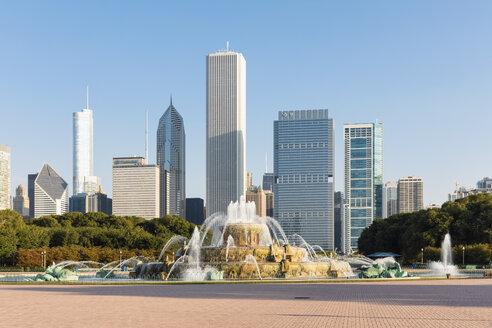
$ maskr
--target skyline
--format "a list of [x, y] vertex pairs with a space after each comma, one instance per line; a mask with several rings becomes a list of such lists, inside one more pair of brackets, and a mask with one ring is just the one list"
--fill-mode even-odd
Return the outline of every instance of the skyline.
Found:
[[[279, 8], [272, 4], [262, 6], [263, 11], [256, 13], [254, 5], [243, 5], [239, 24], [223, 30], [233, 18], [225, 16], [220, 24], [212, 24], [201, 31], [200, 3], [187, 15], [187, 10], [155, 4], [153, 13], [146, 7], [121, 5], [109, 22], [105, 22], [113, 5], [77, 4], [56, 9], [48, 4], [29, 6], [1, 4], [0, 20], [11, 32], [0, 37], [6, 51], [0, 55], [0, 69], [5, 72], [0, 79], [0, 109], [7, 124], [0, 130], [0, 143], [11, 147], [11, 196], [19, 184], [27, 185], [27, 174], [37, 172], [43, 163], [51, 164], [66, 181], [70, 181], [72, 164], [71, 115], [85, 105], [84, 85], [91, 86], [91, 101], [94, 112], [94, 140], [95, 174], [101, 177], [104, 192], [111, 193], [111, 158], [132, 155], [145, 155], [145, 107], [149, 108], [149, 132], [152, 137], [157, 130], [158, 118], [164, 113], [170, 92], [187, 126], [189, 145], [187, 152], [187, 196], [205, 198], [205, 56], [225, 46], [228, 39], [232, 49], [243, 53], [248, 64], [247, 171], [253, 172], [253, 184], [261, 184], [266, 152], [272, 172], [273, 156], [273, 122], [279, 110], [328, 108], [335, 123], [335, 191], [343, 191], [343, 123], [371, 123], [379, 119], [384, 125], [384, 183], [411, 175], [422, 177], [424, 184], [424, 205], [446, 202], [448, 193], [454, 191], [454, 180], [469, 187], [485, 176], [490, 176], [491, 154], [481, 151], [480, 143], [492, 137], [492, 132], [479, 126], [492, 118], [490, 88], [492, 66], [489, 60], [492, 48], [485, 40], [492, 24], [487, 19], [492, 5], [484, 2], [471, 9], [454, 2], [443, 5], [418, 3], [413, 4], [360, 4], [361, 13], [350, 11], [350, 6], [337, 4], [312, 4], [308, 6], [311, 16], [321, 16], [329, 9], [330, 15], [321, 22], [301, 16], [306, 10], [289, 3]], [[161, 41], [154, 38], [167, 29], [181, 20], [183, 25], [193, 22], [194, 27], [184, 27], [174, 36], [164, 34]], [[76, 17], [89, 14], [93, 24], [78, 27]], [[298, 8], [302, 23], [289, 25], [281, 15], [294, 19]], [[150, 163], [155, 163], [155, 138], [150, 138]], [[213, 3], [208, 13], [214, 18], [224, 15]], [[166, 14], [166, 23], [159, 20], [168, 7], [173, 15]], [[114, 34], [109, 23], [117, 25], [121, 33]], [[247, 23], [253, 17], [267, 25]], [[40, 25], [44, 20], [56, 23]], [[180, 51], [167, 51], [169, 46]]]

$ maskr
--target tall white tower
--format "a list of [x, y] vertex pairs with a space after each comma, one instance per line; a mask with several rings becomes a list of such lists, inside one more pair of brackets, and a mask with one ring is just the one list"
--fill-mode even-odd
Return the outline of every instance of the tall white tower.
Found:
[[232, 52], [228, 50], [207, 55], [207, 132], [206, 193], [207, 213], [210, 215], [217, 212], [226, 212], [228, 204], [232, 201], [236, 201], [245, 194], [246, 162], [246, 61], [241, 53]]
[[90, 194], [97, 192], [100, 184], [100, 178], [93, 175], [93, 114], [89, 107], [88, 86], [87, 89], [86, 108], [79, 112], [74, 112], [73, 115], [73, 194], [85, 193]]

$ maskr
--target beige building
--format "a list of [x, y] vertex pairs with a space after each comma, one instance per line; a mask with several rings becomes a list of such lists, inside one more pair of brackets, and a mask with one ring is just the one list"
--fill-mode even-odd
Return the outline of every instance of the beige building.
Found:
[[266, 195], [261, 186], [258, 187], [250, 186], [247, 191], [246, 194], [246, 201], [253, 202], [255, 203], [256, 207], [256, 214], [261, 217], [262, 217], [266, 216], [267, 204]]
[[159, 217], [160, 204], [159, 175], [159, 167], [156, 165], [148, 165], [144, 157], [123, 157], [119, 158], [113, 158], [112, 177], [113, 214], [117, 216], [136, 216], [151, 219]]
[[29, 217], [29, 199], [27, 196], [25, 188], [22, 184], [17, 187], [16, 191], [16, 195], [13, 199], [13, 210], [19, 213], [24, 218]]
[[10, 199], [11, 201], [10, 192], [10, 149], [8, 146], [0, 145], [0, 210], [6, 209], [10, 209]]
[[423, 203], [423, 182], [422, 178], [415, 177], [411, 176], [407, 176], [402, 178], [398, 180], [398, 213], [407, 213], [416, 211], [420, 210], [424, 208]]

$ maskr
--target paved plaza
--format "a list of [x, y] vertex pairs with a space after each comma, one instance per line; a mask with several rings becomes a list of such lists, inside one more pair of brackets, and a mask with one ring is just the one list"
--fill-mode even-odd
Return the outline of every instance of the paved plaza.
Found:
[[492, 279], [472, 280], [397, 281], [345, 283], [281, 284], [208, 284], [186, 285], [108, 285], [104, 286], [88, 285], [50, 285], [0, 285], [0, 327], [214, 327], [434, 327], [492, 327]]

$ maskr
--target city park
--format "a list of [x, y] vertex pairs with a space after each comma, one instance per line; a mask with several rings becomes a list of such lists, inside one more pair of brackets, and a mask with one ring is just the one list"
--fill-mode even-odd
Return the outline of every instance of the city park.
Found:
[[[117, 282], [124, 283], [147, 282], [261, 281], [286, 280], [308, 281], [374, 279], [378, 278], [399, 279], [490, 277], [491, 247], [492, 195], [476, 195], [458, 201], [445, 203], [443, 208], [396, 215], [385, 220], [376, 220], [373, 225], [365, 230], [359, 240], [360, 253], [342, 255], [327, 251], [317, 245], [311, 245], [298, 234], [287, 236], [275, 218], [256, 216], [255, 204], [242, 200], [230, 204], [227, 213], [218, 213], [208, 217], [201, 226], [196, 226], [178, 217], [169, 216], [147, 221], [140, 218], [107, 216], [101, 213], [72, 213], [23, 221], [15, 212], [7, 210], [1, 213], [1, 256], [3, 264], [0, 282], [32, 283], [37, 282]], [[452, 237], [459, 242], [452, 248]]]
[[[3, 266], [0, 275], [0, 293], [2, 322], [14, 327], [42, 327], [67, 322], [76, 327], [108, 327], [133, 325], [194, 327], [199, 326], [258, 327], [373, 326], [490, 327], [491, 290], [490, 243], [492, 212], [492, 195], [477, 195], [446, 204], [441, 208], [405, 214], [377, 221], [361, 235], [359, 242], [361, 253], [384, 251], [397, 252], [402, 256], [372, 259], [361, 254], [339, 255], [309, 244], [300, 235], [286, 236], [277, 221], [268, 217], [257, 217], [253, 203], [231, 203], [227, 214], [212, 215], [199, 227], [179, 218], [170, 216], [147, 221], [140, 218], [107, 216], [97, 213], [72, 213], [23, 221], [13, 210], [0, 212], [0, 255], [4, 264], [15, 265], [10, 267]], [[452, 248], [451, 235], [458, 244]], [[420, 246], [425, 239], [427, 246]]]

